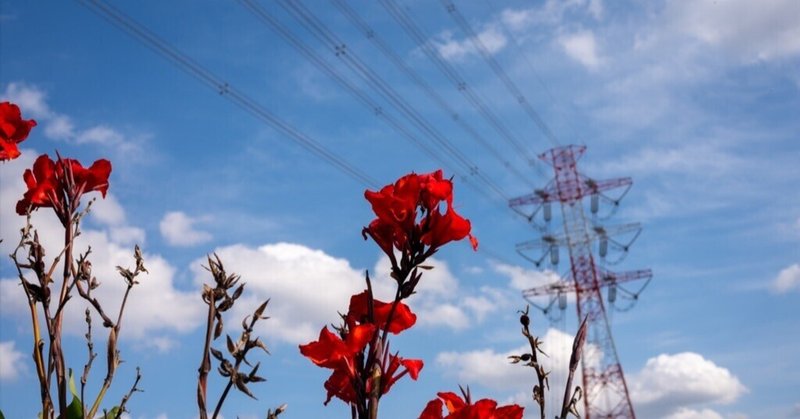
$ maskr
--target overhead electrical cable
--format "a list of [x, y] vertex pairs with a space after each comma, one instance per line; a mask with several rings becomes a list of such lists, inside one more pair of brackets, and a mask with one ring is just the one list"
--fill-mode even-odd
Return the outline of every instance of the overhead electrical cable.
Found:
[[[527, 50], [523, 48], [522, 43], [517, 37], [512, 29], [503, 19], [499, 19], [499, 24], [504, 30], [506, 35], [511, 41], [513, 47], [523, 59], [531, 73], [550, 100], [554, 103], [559, 102], [559, 97], [558, 99], [544, 81], [534, 65]], [[573, 124], [567, 125], [572, 133], [574, 139], [584, 145], [584, 141], [580, 140], [581, 136], [578, 135], [574, 128]], [[494, 10], [492, 6], [491, 0], [483, 0], [487, 10], [491, 13]], [[567, 105], [577, 112], [576, 108], [571, 103], [567, 102]]]
[[350, 7], [344, 0], [330, 0], [351, 23], [355, 27], [360, 30], [369, 41], [398, 69], [403, 73], [414, 83], [446, 114], [476, 142], [482, 146], [510, 172], [520, 180], [531, 186], [534, 186], [527, 176], [523, 174], [485, 138], [479, 133], [454, 109], [414, 70], [384, 41], [382, 37], [365, 22], [357, 12]]
[[447, 153], [462, 165], [464, 169], [496, 192], [505, 201], [507, 196], [500, 186], [479, 169], [478, 165], [472, 161], [455, 145], [409, 103], [384, 79], [368, 65], [358, 57], [355, 51], [349, 49], [343, 41], [298, 0], [283, 0], [279, 2], [284, 9], [319, 40], [330, 48], [332, 52], [344, 62], [346, 66], [354, 72], [389, 102], [421, 132], [432, 139]]
[[451, 0], [440, 0], [445, 7], [448, 13], [458, 25], [495, 74], [502, 82], [518, 103], [551, 143], [555, 146], [559, 146], [559, 141], [540, 115], [531, 105], [523, 93], [508, 75], [481, 40], [477, 34], [455, 5]]
[[[330, 64], [296, 36], [270, 13], [252, 0], [238, 0], [239, 3], [246, 7], [249, 11], [269, 28], [279, 35], [313, 64], [333, 79], [358, 99], [365, 106], [374, 111], [376, 115], [388, 123], [390, 127], [424, 151], [435, 161], [444, 166], [454, 173], [458, 173], [451, 164], [444, 161], [442, 157], [445, 153], [437, 153], [427, 144], [410, 131], [397, 119], [366, 93], [343, 76]], [[492, 196], [484, 189], [469, 181], [467, 176], [460, 174], [466, 183], [493, 200]], [[507, 203], [506, 195], [502, 191], [496, 190], [501, 199]]]
[[409, 16], [392, 0], [380, 0], [382, 5], [402, 28], [415, 42], [420, 49], [453, 84], [464, 96], [467, 100], [500, 135], [506, 141], [515, 149], [519, 156], [525, 159], [529, 166], [534, 167], [541, 176], [545, 177], [539, 163], [533, 156], [530, 151], [520, 140], [516, 138], [500, 119], [489, 108], [452, 65], [446, 61], [436, 49], [428, 42], [429, 38]]
[[216, 91], [223, 97], [229, 100], [239, 107], [277, 130], [294, 142], [325, 161], [338, 170], [365, 186], [373, 188], [377, 188], [380, 184], [375, 180], [314, 139], [278, 117], [244, 93], [240, 91], [228, 82], [217, 76], [123, 12], [104, 2], [93, 0], [77, 0], [83, 5], [132, 37], [208, 87]]

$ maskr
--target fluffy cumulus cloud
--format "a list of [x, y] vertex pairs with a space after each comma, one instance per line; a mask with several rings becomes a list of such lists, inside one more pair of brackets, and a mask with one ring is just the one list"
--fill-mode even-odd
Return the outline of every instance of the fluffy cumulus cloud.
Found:
[[[275, 243], [254, 248], [242, 245], [234, 245], [215, 249], [215, 253], [219, 256], [228, 272], [240, 275], [245, 283], [245, 292], [229, 315], [233, 324], [238, 324], [239, 320], [251, 312], [264, 300], [271, 299], [266, 313], [271, 319], [261, 323], [263, 334], [293, 344], [304, 343], [316, 338], [323, 325], [337, 322], [339, 312], [346, 312], [350, 296], [365, 289], [363, 272], [352, 267], [347, 260], [331, 256], [321, 251], [290, 243]], [[191, 265], [197, 285], [213, 281], [203, 266], [207, 266], [207, 260], [199, 259]]]
[[[454, 276], [446, 262], [431, 257], [425, 264], [434, 268], [424, 272], [423, 277], [417, 288], [417, 293], [405, 302], [418, 314], [418, 321], [421, 326], [444, 327], [457, 331], [465, 330], [472, 325], [482, 322], [488, 314], [496, 311], [501, 307], [508, 306], [507, 302], [513, 298], [506, 290], [485, 286], [475, 290], [468, 290], [461, 287], [458, 279]], [[374, 269], [377, 284], [390, 284], [393, 288], [394, 281], [387, 275], [390, 270], [390, 263], [388, 257], [382, 255]], [[387, 299], [391, 299], [394, 288], [386, 290]]]
[[716, 416], [703, 415], [703, 411], [688, 410], [693, 406], [709, 403], [727, 404], [732, 402], [747, 391], [746, 387], [728, 370], [715, 364], [696, 353], [686, 352], [672, 355], [663, 354], [648, 360], [643, 369], [629, 378], [629, 386], [632, 398], [638, 409], [647, 417], [672, 417], [681, 418], [685, 417], [712, 418]]
[[800, 289], [800, 264], [793, 264], [782, 270], [779, 273], [772, 283], [772, 290], [778, 293], [785, 293], [796, 289]]
[[15, 348], [15, 342], [11, 341], [6, 342], [0, 342], [0, 382], [5, 381], [12, 381], [19, 377], [22, 372], [22, 367], [26, 358], [26, 356]]
[[[131, 291], [126, 308], [123, 335], [138, 341], [138, 345], [166, 351], [174, 346], [174, 332], [187, 332], [196, 328], [202, 320], [202, 303], [196, 293], [179, 290], [174, 284], [175, 270], [162, 256], [149, 253], [144, 249], [145, 265], [150, 272], [139, 277], [140, 283]], [[130, 267], [134, 265], [132, 244], [144, 242], [144, 230], [128, 224], [124, 208], [110, 192], [106, 199], [98, 199], [93, 206], [93, 212], [85, 220], [81, 235], [76, 239], [76, 251], [83, 253], [91, 246], [92, 273], [102, 285], [93, 292], [108, 311], [114, 312], [119, 305], [125, 290], [125, 283], [116, 270], [116, 266]], [[1, 176], [0, 181], [0, 216], [0, 237], [5, 239], [0, 245], [3, 254], [11, 254], [16, 244], [19, 231], [26, 219], [16, 214], [12, 204], [22, 196], [25, 188], [24, 184], [17, 176]], [[50, 209], [45, 208], [34, 211], [32, 222], [49, 257], [52, 258], [63, 245], [63, 229]], [[26, 321], [27, 302], [16, 278], [0, 279], [0, 314], [7, 316], [21, 316], [21, 320]], [[70, 301], [65, 310], [65, 332], [76, 335], [85, 334], [84, 313], [86, 303], [77, 296]], [[4, 165], [3, 170], [12, 173], [21, 173], [31, 165], [37, 153], [33, 150], [23, 150], [23, 156]], [[111, 192], [114, 187], [112, 177]]]
[[[504, 392], [515, 392], [521, 389], [531, 389], [536, 382], [536, 375], [530, 368], [510, 363], [508, 357], [530, 352], [530, 346], [522, 346], [505, 351], [499, 351], [489, 348], [460, 352], [442, 352], [436, 356], [436, 366], [444, 371], [444, 375], [453, 377], [456, 381], [473, 386], [481, 385], [499, 396]], [[551, 328], [542, 337], [542, 349], [549, 356], [539, 359], [546, 370], [551, 371], [549, 378], [551, 388], [562, 388], [566, 385], [567, 367], [571, 350], [573, 336]], [[523, 393], [511, 393], [507, 401], [525, 405], [527, 410], [535, 409], [527, 391]], [[558, 413], [554, 411], [546, 417], [552, 417]], [[580, 382], [580, 371], [578, 371], [577, 382]]]
[[162, 236], [168, 244], [175, 246], [192, 246], [209, 242], [213, 238], [210, 233], [195, 228], [196, 224], [208, 221], [207, 217], [192, 217], [180, 211], [167, 212], [160, 222], [159, 227]]
[[[648, 360], [643, 370], [627, 376], [632, 401], [641, 417], [670, 419], [717, 419], [723, 416], [703, 404], [726, 404], [734, 401], [747, 390], [741, 382], [726, 369], [718, 366], [695, 353], [681, 353], [673, 355], [663, 354]], [[531, 388], [535, 383], [535, 374], [527, 368], [509, 363], [508, 356], [530, 352], [530, 347], [521, 346], [504, 352], [489, 348], [460, 352], [442, 352], [436, 356], [436, 366], [443, 370], [445, 375], [454, 377], [457, 381], [473, 385], [480, 385], [495, 392], [499, 398], [506, 392], [508, 402], [524, 404], [533, 409], [528, 392], [519, 393], [519, 388]], [[542, 337], [542, 348], [550, 356], [542, 358], [542, 365], [550, 372], [550, 388], [561, 389], [565, 386], [568, 361], [570, 356], [573, 336], [550, 328]], [[589, 348], [584, 350], [585, 360], [591, 363], [597, 361], [602, 354]], [[579, 367], [575, 380], [581, 381]], [[548, 418], [558, 413], [553, 412]]]

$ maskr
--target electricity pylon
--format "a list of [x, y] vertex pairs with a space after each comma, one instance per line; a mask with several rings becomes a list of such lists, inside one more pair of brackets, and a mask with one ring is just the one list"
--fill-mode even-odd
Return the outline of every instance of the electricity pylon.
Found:
[[[546, 313], [557, 300], [561, 309], [566, 307], [566, 294], [575, 293], [578, 318], [588, 318], [588, 334], [582, 362], [582, 379], [584, 395], [584, 418], [599, 419], [635, 418], [628, 389], [612, 336], [602, 292], [605, 288], [609, 308], [629, 309], [653, 277], [649, 269], [618, 273], [607, 270], [606, 265], [618, 263], [622, 260], [641, 231], [639, 223], [608, 227], [601, 226], [599, 222], [606, 218], [599, 215], [601, 201], [612, 204], [611, 215], [633, 183], [629, 177], [598, 181], [583, 175], [577, 170], [577, 162], [587, 147], [571, 145], [552, 149], [538, 156], [553, 167], [555, 176], [546, 187], [531, 194], [510, 200], [509, 205], [541, 230], [542, 236], [538, 239], [518, 244], [516, 251], [539, 267], [547, 260], [553, 266], [559, 262], [559, 247], [567, 247], [571, 266], [569, 273], [557, 282], [525, 290], [522, 295], [527, 299], [538, 296], [547, 296], [550, 302], [545, 307], [539, 306]], [[564, 233], [549, 234], [548, 225], [552, 218], [552, 204], [560, 203]], [[627, 288], [629, 282], [645, 278], [644, 284], [634, 293]], [[591, 218], [586, 217], [583, 200], [588, 196]], [[606, 192], [623, 187], [622, 193], [613, 198]], [[610, 250], [618, 251], [621, 256], [612, 260], [607, 259]], [[593, 251], [595, 245], [600, 261], [599, 265]], [[539, 215], [546, 225], [538, 224]], [[627, 301], [626, 306], [621, 306], [621, 301]]]

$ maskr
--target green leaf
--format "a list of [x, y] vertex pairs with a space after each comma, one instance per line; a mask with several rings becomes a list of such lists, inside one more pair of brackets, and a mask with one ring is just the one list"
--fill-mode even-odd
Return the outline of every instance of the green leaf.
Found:
[[67, 408], [66, 417], [68, 419], [83, 419], [83, 407], [81, 402], [77, 397], [73, 397], [72, 401]]
[[5, 419], [5, 417], [1, 409], [0, 411], [0, 419]]
[[73, 372], [73, 371], [70, 367], [69, 372], [69, 389], [74, 398], [77, 398], [80, 404], [80, 400], [75, 383]]
[[119, 411], [119, 407], [118, 406], [114, 406], [113, 408], [104, 415], [103, 419], [114, 419], [116, 418]]

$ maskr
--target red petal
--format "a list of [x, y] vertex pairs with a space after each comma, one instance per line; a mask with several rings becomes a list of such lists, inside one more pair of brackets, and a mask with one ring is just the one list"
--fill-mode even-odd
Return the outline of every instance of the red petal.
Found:
[[515, 404], [516, 405], [509, 405], [500, 407], [496, 409], [495, 414], [496, 419], [522, 419], [523, 417], [524, 408], [520, 406]]
[[436, 395], [444, 401], [447, 408], [448, 412], [452, 413], [462, 408], [467, 405], [465, 401], [459, 396], [452, 392], [440, 392]]
[[443, 405], [442, 401], [437, 398], [428, 402], [425, 408], [419, 417], [419, 419], [443, 419], [443, 412], [442, 414]]
[[328, 368], [334, 368], [338, 366], [342, 358], [348, 354], [347, 347], [340, 337], [329, 331], [326, 325], [321, 331], [318, 340], [307, 344], [299, 346], [300, 352], [318, 366]]
[[[416, 321], [416, 316], [405, 303], [399, 302], [396, 307], [388, 331], [394, 334], [398, 334], [414, 325]], [[367, 322], [368, 308], [368, 293], [365, 291], [351, 297], [348, 313], [348, 318], [363, 323]], [[374, 320], [374, 324], [381, 330], [385, 327], [390, 313], [392, 304], [382, 302], [378, 300], [373, 300]]]
[[413, 380], [417, 380], [420, 372], [424, 365], [423, 360], [411, 359], [405, 359], [401, 361], [402, 365], [408, 370], [409, 374]]

